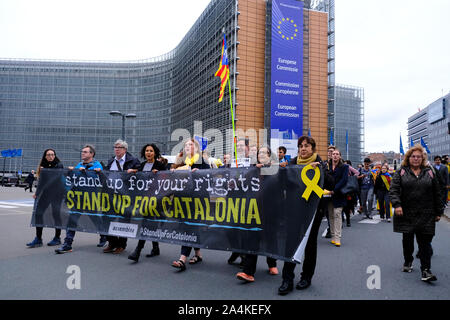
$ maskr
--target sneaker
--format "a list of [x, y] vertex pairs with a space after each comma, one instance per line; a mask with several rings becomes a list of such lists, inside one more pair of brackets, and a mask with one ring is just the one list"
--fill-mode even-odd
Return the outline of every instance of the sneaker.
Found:
[[340, 242], [336, 242], [333, 244], [337, 247], [340, 247], [341, 245], [341, 243]]
[[413, 271], [412, 262], [407, 263], [405, 262], [402, 268], [403, 273], [404, 272], [411, 273]]
[[72, 247], [66, 244], [64, 244], [64, 245], [54, 251], [58, 254], [62, 254], [70, 252], [72, 252]]
[[55, 237], [48, 243], [46, 244], [49, 246], [53, 246], [60, 245], [61, 243], [61, 239], [59, 237]]
[[437, 280], [436, 276], [432, 274], [430, 269], [426, 269], [422, 271], [422, 273], [421, 280], [427, 282], [431, 281], [435, 281]]
[[43, 245], [42, 239], [40, 239], [36, 237], [35, 238], [32, 242], [26, 244], [29, 248], [33, 248], [40, 247]]
[[101, 247], [100, 248], [105, 246], [107, 242], [106, 237], [104, 239], [103, 237], [99, 240], [99, 244], [98, 242], [97, 247]]
[[269, 268], [269, 274], [272, 275], [278, 275], [279, 273], [277, 267], [271, 267], [273, 268]]
[[247, 282], [254, 282], [254, 277], [243, 272], [240, 272], [236, 274], [237, 278], [240, 280]]

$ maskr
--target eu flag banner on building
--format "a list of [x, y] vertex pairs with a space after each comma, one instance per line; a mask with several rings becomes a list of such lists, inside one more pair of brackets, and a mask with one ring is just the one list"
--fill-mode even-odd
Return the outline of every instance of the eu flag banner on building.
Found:
[[215, 74], [215, 76], [219, 76], [221, 80], [219, 99], [220, 103], [223, 99], [225, 89], [229, 76], [229, 64], [227, 52], [226, 38], [224, 33], [223, 39], [222, 50], [222, 51], [220, 63], [219, 67]]
[[411, 136], [410, 141], [410, 148], [414, 146], [413, 138]]
[[298, 151], [297, 144], [298, 138], [303, 135], [303, 9], [304, 5], [303, 2], [294, 0], [273, 0], [272, 5], [271, 44], [270, 111], [271, 146], [275, 150], [277, 146], [285, 146], [287, 150], [287, 154], [295, 157]]
[[334, 140], [333, 133], [333, 129], [330, 129], [330, 145], [334, 146]]
[[420, 142], [422, 146], [422, 148], [423, 146], [428, 154], [429, 154], [431, 153], [427, 145], [423, 139], [423, 137], [420, 138]]
[[404, 151], [402, 143], [402, 139], [400, 135], [400, 154], [403, 155], [405, 154]]

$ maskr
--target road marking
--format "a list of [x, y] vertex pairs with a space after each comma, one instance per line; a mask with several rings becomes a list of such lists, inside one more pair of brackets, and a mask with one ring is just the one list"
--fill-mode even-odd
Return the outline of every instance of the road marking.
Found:
[[0, 207], [9, 208], [17, 208], [17, 206], [22, 207], [33, 207], [34, 205], [34, 203], [30, 203], [30, 200], [27, 200], [19, 202], [11, 201], [0, 201]]
[[10, 209], [17, 208], [16, 206], [12, 206], [4, 205], [0, 204], [0, 208]]

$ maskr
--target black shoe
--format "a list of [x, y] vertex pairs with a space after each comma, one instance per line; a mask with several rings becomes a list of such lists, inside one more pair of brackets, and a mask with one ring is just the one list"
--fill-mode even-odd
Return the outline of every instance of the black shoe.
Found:
[[327, 228], [327, 232], [325, 238], [331, 238], [331, 233], [329, 228]]
[[138, 262], [140, 255], [141, 250], [140, 248], [136, 248], [128, 257], [128, 259], [133, 260], [133, 261]]
[[373, 219], [372, 216], [368, 215], [366, 215], [366, 218], [369, 219]]
[[307, 279], [302, 279], [297, 283], [296, 288], [298, 290], [302, 290], [306, 289], [311, 285], [311, 281]]
[[147, 254], [146, 257], [152, 257], [160, 255], [160, 251], [159, 248], [153, 248], [150, 254]]
[[435, 281], [437, 280], [436, 276], [431, 273], [431, 270], [427, 269], [426, 269], [422, 271], [422, 273], [421, 280], [427, 282], [431, 281]]
[[293, 281], [291, 280], [283, 280], [282, 284], [281, 285], [278, 290], [279, 295], [285, 295], [292, 291], [293, 289]]

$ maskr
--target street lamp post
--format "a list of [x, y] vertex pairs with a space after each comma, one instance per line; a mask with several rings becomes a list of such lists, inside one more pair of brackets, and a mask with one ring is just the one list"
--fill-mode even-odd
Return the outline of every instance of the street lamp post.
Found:
[[128, 118], [136, 118], [136, 114], [132, 113], [125, 114], [119, 111], [111, 111], [108, 113], [112, 116], [121, 116], [122, 118], [122, 140], [125, 141], [125, 119]]

